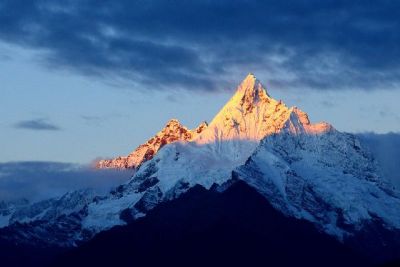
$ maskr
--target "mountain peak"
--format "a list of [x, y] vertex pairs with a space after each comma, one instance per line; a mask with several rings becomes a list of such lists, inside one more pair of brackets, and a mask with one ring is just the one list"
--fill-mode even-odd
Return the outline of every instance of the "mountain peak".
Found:
[[239, 88], [244, 87], [242, 86], [246, 87], [251, 88], [249, 87], [254, 87], [254, 86], [258, 81], [259, 83], [259, 81], [253, 73], [249, 73], [243, 80], [240, 85]]
[[249, 82], [254, 84], [257, 80], [256, 76], [253, 73], [249, 73], [244, 79], [241, 84], [245, 83], [249, 83]]
[[269, 96], [265, 89], [261, 83], [256, 77], [253, 73], [249, 73], [241, 83], [238, 87], [234, 97], [238, 98], [240, 99], [242, 104], [246, 103], [252, 103], [256, 102], [261, 99], [269, 98]]
[[247, 140], [258, 141], [265, 137], [267, 133], [271, 133], [282, 127], [289, 116], [289, 109], [282, 103], [271, 98], [267, 93], [260, 81], [256, 78], [254, 74], [250, 73], [245, 78], [239, 85], [235, 93], [214, 118], [207, 129], [195, 140], [201, 143], [211, 143], [220, 140]]
[[166, 128], [173, 126], [176, 126], [183, 127], [181, 123], [180, 123], [178, 119], [172, 118], [174, 119], [170, 119], [167, 123], [165, 127]]
[[232, 97], [218, 113], [204, 132], [195, 139], [199, 143], [212, 143], [230, 140], [247, 140], [256, 143], [266, 136], [277, 133], [283, 130], [295, 133], [300, 133], [304, 132], [317, 134], [328, 131], [332, 129], [329, 124], [311, 124], [306, 113], [295, 107], [291, 108], [287, 107], [283, 102], [270, 97], [260, 81], [256, 78], [254, 74], [249, 73], [243, 81], [239, 85], [235, 93]]

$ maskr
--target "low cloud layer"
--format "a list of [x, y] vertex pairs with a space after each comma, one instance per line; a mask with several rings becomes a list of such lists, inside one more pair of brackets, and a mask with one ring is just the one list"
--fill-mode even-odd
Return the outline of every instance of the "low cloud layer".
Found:
[[42, 119], [34, 119], [32, 120], [26, 120], [20, 121], [14, 124], [14, 128], [21, 129], [33, 130], [42, 131], [56, 131], [61, 130], [61, 128], [54, 124], [47, 121], [48, 120]]
[[396, 188], [400, 189], [400, 134], [398, 133], [379, 134], [371, 133], [364, 133], [362, 134], [358, 134], [358, 137], [368, 146], [370, 150], [373, 154], [381, 167], [384, 174], [396, 187]]
[[245, 75], [247, 71], [266, 76], [270, 85], [286, 87], [308, 87], [318, 89], [339, 89], [343, 88], [364, 89], [399, 88], [400, 78], [400, 51], [398, 47], [400, 40], [400, 17], [398, 13], [400, 2], [387, 0], [379, 1], [273, 1], [205, 1], [201, 0], [187, 1], [134, 1], [122, 0], [100, 3], [93, 0], [56, 2], [48, 0], [32, 1], [6, 0], [0, 2], [0, 41], [38, 50], [40, 63], [53, 69], [66, 69], [85, 75], [100, 77], [107, 80], [123, 80], [132, 82], [132, 88], [164, 90], [174, 88], [211, 91], [226, 87], [232, 80], [232, 75]]
[[65, 163], [49, 162], [12, 162], [8, 163], [0, 163], [0, 201], [12, 201], [24, 198], [30, 201], [36, 201], [44, 199], [63, 195], [64, 193], [78, 189], [91, 188], [100, 194], [105, 193], [113, 187], [123, 183], [129, 179], [132, 174], [132, 171], [99, 170], [95, 170], [88, 166]]

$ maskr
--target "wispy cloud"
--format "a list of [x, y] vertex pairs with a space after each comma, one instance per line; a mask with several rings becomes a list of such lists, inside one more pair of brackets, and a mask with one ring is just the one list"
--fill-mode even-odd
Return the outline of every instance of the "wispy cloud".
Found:
[[48, 198], [59, 196], [69, 191], [80, 189], [89, 188], [93, 189], [100, 194], [107, 192], [111, 188], [120, 184], [128, 180], [132, 174], [132, 171], [98, 170], [93, 169], [89, 166], [68, 163], [50, 162], [10, 162], [8, 163], [0, 163], [0, 200], [11, 201], [24, 198], [32, 201], [36, 201]]
[[121, 79], [133, 82], [132, 88], [164, 90], [174, 88], [211, 91], [226, 87], [236, 74], [244, 75], [250, 71], [266, 77], [271, 85], [283, 87], [308, 87], [322, 90], [347, 88], [362, 89], [400, 88], [400, 51], [398, 47], [400, 40], [400, 20], [398, 13], [400, 1], [289, 1], [213, 1], [200, 0], [171, 2], [159, 0], [151, 1], [137, 1], [119, 0], [97, 5], [97, 1], [65, 1], [58, 3], [48, 0], [27, 2], [22, 0], [4, 1], [0, 6], [0, 40], [41, 51], [41, 62], [53, 68], [63, 68], [86, 75], [94, 75], [106, 80]]
[[97, 116], [81, 115], [81, 119], [83, 119], [86, 124], [90, 126], [99, 126], [104, 122], [105, 118], [103, 117]]
[[14, 124], [14, 128], [21, 129], [33, 130], [38, 131], [57, 131], [61, 130], [61, 128], [54, 124], [49, 122], [45, 119], [34, 119], [30, 120], [26, 120], [20, 121]]
[[321, 105], [327, 108], [331, 108], [335, 106], [335, 103], [331, 101], [327, 100], [325, 100], [321, 102]]
[[89, 126], [93, 126], [97, 127], [102, 125], [106, 122], [110, 120], [125, 118], [126, 118], [130, 117], [126, 114], [117, 113], [113, 112], [115, 113], [109, 113], [98, 115], [91, 115], [83, 114], [85, 115], [80, 115], [80, 117], [84, 122], [86, 124]]

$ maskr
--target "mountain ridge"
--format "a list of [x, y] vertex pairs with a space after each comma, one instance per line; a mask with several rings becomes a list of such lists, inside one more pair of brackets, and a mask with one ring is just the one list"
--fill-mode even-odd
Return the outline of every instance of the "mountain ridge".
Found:
[[199, 126], [192, 130], [188, 129], [184, 126], [176, 119], [172, 119], [167, 122], [164, 128], [151, 138], [143, 144], [139, 146], [127, 156], [120, 156], [116, 158], [112, 159], [108, 159], [97, 161], [94, 166], [99, 169], [106, 168], [127, 169], [131, 168], [133, 169], [137, 168], [144, 162], [151, 159], [154, 155], [160, 149], [165, 145], [173, 142], [182, 141], [189, 141], [193, 139], [196, 135], [200, 133], [208, 126], [207, 122], [202, 122]]
[[323, 133], [334, 129], [331, 125], [325, 122], [313, 124], [310, 121], [307, 114], [296, 107], [292, 107], [288, 108], [281, 100], [278, 101], [272, 98], [259, 80], [250, 72], [237, 88], [233, 95], [209, 123], [203, 122], [195, 129], [189, 130], [176, 119], [171, 119], [163, 129], [145, 143], [139, 146], [131, 153], [127, 156], [120, 156], [116, 158], [107, 160], [101, 160], [96, 163], [96, 168], [129, 168], [136, 169], [143, 163], [152, 158], [166, 144], [177, 142], [193, 142], [197, 144], [204, 144], [224, 141], [229, 140], [247, 140], [257, 142], [268, 135], [276, 133], [283, 130], [295, 132], [301, 131], [314, 134]]

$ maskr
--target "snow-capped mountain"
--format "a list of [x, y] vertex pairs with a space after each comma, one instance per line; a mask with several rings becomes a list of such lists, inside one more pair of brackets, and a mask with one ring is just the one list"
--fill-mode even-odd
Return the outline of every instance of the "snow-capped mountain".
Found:
[[233, 96], [215, 117], [208, 126], [204, 123], [194, 130], [189, 130], [172, 119], [163, 130], [128, 156], [98, 162], [98, 168], [134, 168], [135, 172], [130, 181], [116, 188], [106, 195], [97, 197], [86, 191], [81, 191], [59, 198], [26, 207], [7, 214], [8, 226], [4, 230], [9, 238], [15, 238], [22, 242], [32, 240], [67, 246], [71, 246], [115, 225], [122, 225], [141, 217], [160, 203], [176, 198], [196, 185], [223, 191], [239, 179], [253, 187], [267, 199], [273, 207], [287, 216], [310, 221], [320, 230], [342, 241], [362, 230], [364, 226], [379, 221], [382, 227], [391, 231], [400, 231], [400, 202], [399, 195], [382, 176], [373, 158], [353, 135], [339, 132], [326, 122], [311, 124], [307, 114], [295, 107], [288, 107], [283, 103], [272, 98], [255, 76], [250, 73], [239, 86]]

